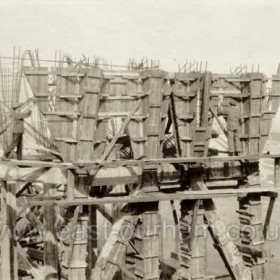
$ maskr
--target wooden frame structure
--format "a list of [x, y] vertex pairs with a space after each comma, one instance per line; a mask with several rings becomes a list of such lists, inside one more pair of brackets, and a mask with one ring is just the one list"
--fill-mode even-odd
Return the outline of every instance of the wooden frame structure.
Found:
[[[0, 162], [0, 178], [2, 182], [1, 210], [3, 215], [1, 247], [1, 269], [3, 277], [8, 280], [18, 279], [18, 270], [37, 279], [80, 279], [109, 280], [115, 277], [126, 279], [161, 279], [169, 277], [176, 279], [205, 279], [205, 237], [200, 228], [208, 229], [219, 253], [232, 279], [264, 279], [264, 263], [263, 248], [274, 202], [277, 197], [280, 177], [280, 155], [262, 155], [264, 145], [269, 133], [272, 119], [278, 109], [280, 96], [278, 75], [273, 77], [272, 94], [266, 94], [266, 77], [258, 72], [239, 75], [219, 75], [208, 72], [170, 73], [156, 69], [117, 71], [104, 70], [98, 67], [74, 67], [69, 66], [50, 69], [43, 67], [23, 67], [23, 72], [30, 85], [42, 114], [42, 118], [46, 119], [56, 147], [63, 161], [18, 161]], [[216, 112], [217, 106], [227, 106], [232, 98], [238, 102], [243, 120], [242, 129], [242, 156], [209, 156], [209, 143], [212, 136], [212, 124], [215, 119], [222, 126]], [[159, 201], [180, 201], [180, 219], [175, 211], [175, 225], [183, 240], [174, 255], [176, 262], [166, 271], [167, 264], [161, 259]], [[217, 197], [237, 197], [239, 202], [240, 234], [240, 243], [236, 244], [228, 237], [225, 224], [213, 200]], [[275, 163], [275, 187], [259, 186], [259, 161], [261, 157], [273, 158]], [[113, 225], [108, 238], [102, 248], [98, 242], [98, 230], [97, 211]], [[27, 219], [32, 229], [15, 235], [17, 219]], [[263, 224], [261, 217], [261, 196], [270, 196], [270, 205]], [[131, 158], [120, 158], [119, 148], [124, 145], [130, 149]], [[50, 94], [48, 87], [49, 75], [55, 76], [56, 90]], [[172, 154], [166, 147], [166, 137], [172, 135], [175, 149]], [[66, 239], [60, 236], [63, 227], [69, 230]], [[43, 235], [38, 234], [41, 228], [45, 231]], [[57, 226], [62, 219], [62, 227]], [[272, 110], [268, 106], [271, 102]]]

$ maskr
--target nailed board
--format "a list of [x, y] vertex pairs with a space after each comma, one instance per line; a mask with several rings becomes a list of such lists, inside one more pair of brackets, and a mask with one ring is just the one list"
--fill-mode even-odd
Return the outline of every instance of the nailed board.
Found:
[[[103, 90], [100, 103], [100, 109], [99, 113], [103, 116], [109, 117], [111, 131], [111, 135], [115, 135], [130, 112], [136, 105], [139, 98], [144, 98], [143, 91], [142, 81], [138, 72], [126, 71], [108, 71], [104, 73], [105, 78]], [[127, 128], [122, 133], [130, 138], [134, 158], [139, 158], [145, 154], [145, 142], [146, 140], [144, 136], [144, 120], [146, 117], [145, 106], [142, 104], [137, 110], [128, 124]]]
[[[36, 97], [40, 108], [48, 120], [49, 127], [66, 161], [86, 161], [100, 158], [108, 144], [108, 139], [114, 137], [123, 122], [139, 99], [143, 101], [121, 134], [129, 138], [134, 158], [162, 156], [163, 143], [170, 104], [171, 82], [173, 87], [172, 100], [174, 108], [176, 125], [182, 156], [207, 156], [208, 146], [211, 135], [213, 117], [209, 112], [209, 104], [215, 108], [219, 105], [226, 107], [233, 98], [239, 103], [243, 121], [241, 138], [244, 155], [255, 155], [261, 153], [269, 132], [272, 119], [276, 111], [269, 111], [267, 105], [268, 98], [272, 98], [272, 105], [274, 109], [279, 105], [279, 98], [278, 94], [279, 82], [278, 75], [274, 77], [271, 93], [268, 97], [265, 91], [266, 79], [264, 75], [259, 73], [251, 73], [240, 75], [213, 75], [209, 72], [203, 73], [194, 72], [188, 73], [175, 73], [172, 77], [162, 70], [134, 71], [107, 71], [97, 68], [86, 69], [64, 68], [54, 68], [52, 72], [43, 67], [25, 67], [25, 74]], [[57, 87], [54, 96], [48, 92], [48, 78], [50, 74], [56, 77]], [[51, 108], [50, 100], [54, 101]]]
[[39, 107], [42, 113], [49, 110], [48, 78], [48, 68], [46, 67], [31, 67], [25, 66], [23, 69], [25, 75], [36, 98], [37, 98]]
[[209, 125], [212, 120], [208, 118], [210, 96], [211, 80], [204, 80], [207, 74], [201, 73], [194, 72], [190, 73], [176, 73], [175, 76], [173, 89], [174, 107], [175, 115], [179, 138], [180, 148], [182, 156], [204, 156], [208, 149], [208, 145], [207, 138], [209, 130]]
[[106, 123], [107, 119], [98, 119], [98, 115], [102, 85], [104, 81], [103, 82], [103, 77], [102, 70], [98, 68], [94, 69], [90, 69], [87, 74], [86, 82], [86, 86], [84, 95], [79, 105], [79, 111], [81, 112], [81, 116], [78, 122], [78, 131], [77, 140], [79, 141], [78, 160], [90, 160], [98, 158], [103, 153], [106, 139], [106, 129], [107, 131]]
[[242, 118], [241, 135], [242, 151], [244, 155], [256, 155], [261, 154], [270, 129], [270, 124], [273, 114], [268, 112], [267, 103], [266, 84], [267, 78], [261, 73], [248, 73], [246, 74], [225, 76], [218, 75], [214, 80], [212, 88], [212, 96], [218, 96], [218, 99], [221, 106], [225, 108], [228, 106], [231, 99], [239, 103], [239, 107]]

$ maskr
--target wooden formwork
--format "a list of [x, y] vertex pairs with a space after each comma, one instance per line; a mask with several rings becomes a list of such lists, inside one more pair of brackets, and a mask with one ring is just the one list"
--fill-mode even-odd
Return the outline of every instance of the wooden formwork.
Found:
[[175, 116], [178, 133], [180, 148], [180, 156], [202, 156], [207, 155], [209, 141], [209, 126], [211, 126], [213, 118], [209, 118], [209, 108], [211, 97], [210, 89], [212, 84], [211, 73], [204, 73], [195, 72], [191, 73], [176, 73], [175, 76], [173, 90], [173, 99]]
[[78, 133], [77, 137], [78, 143], [78, 159], [89, 160], [97, 158], [101, 155], [104, 150], [106, 140], [107, 126], [107, 121], [106, 117], [99, 119], [98, 114], [102, 96], [102, 92], [103, 84], [107, 81], [103, 79], [103, 75], [101, 69], [91, 69], [87, 74], [85, 88], [85, 94], [82, 99], [79, 105], [79, 109], [82, 113], [77, 123], [78, 127]]
[[[249, 155], [260, 154], [267, 139], [272, 119], [276, 113], [277, 103], [277, 80], [273, 80], [271, 94], [267, 94], [265, 85], [267, 78], [261, 73], [251, 73], [239, 75], [212, 75], [208, 73], [193, 72], [189, 73], [175, 73], [174, 78], [169, 78], [168, 73], [158, 72], [157, 75], [165, 75], [161, 90], [165, 92], [161, 101], [161, 112], [155, 109], [157, 105], [152, 105], [148, 111], [149, 95], [147, 87], [152, 87], [150, 77], [152, 73], [124, 71], [109, 71], [105, 72], [100, 69], [80, 70], [66, 70], [56, 69], [57, 85], [56, 93], [52, 96], [46, 92], [47, 73], [46, 69], [41, 67], [32, 72], [29, 68], [25, 71], [31, 87], [38, 101], [39, 106], [48, 120], [50, 128], [66, 161], [89, 160], [100, 158], [105, 148], [110, 119], [122, 124], [129, 113], [130, 109], [137, 105], [137, 101], [142, 100], [123, 131], [129, 135], [134, 158], [140, 158], [149, 153], [148, 149], [154, 150], [162, 146], [151, 147], [149, 142], [152, 137], [145, 134], [151, 124], [147, 116], [153, 113], [161, 114], [161, 126], [159, 124], [162, 143], [164, 136], [164, 127], [167, 121], [169, 108], [172, 114], [173, 122], [177, 132], [177, 143], [181, 156], [203, 156], [207, 155], [212, 126], [213, 116], [209, 111], [210, 107], [216, 110], [217, 106], [227, 107], [232, 99], [238, 102], [242, 120], [242, 129], [241, 138], [243, 154]], [[55, 105], [53, 110], [46, 102], [51, 99], [55, 98]], [[271, 102], [273, 108], [268, 107]]]
[[[271, 120], [277, 109], [273, 97], [278, 102], [278, 84], [274, 80], [272, 94], [268, 97], [265, 91], [266, 76], [258, 73], [249, 73], [245, 75], [217, 75], [210, 72], [170, 73], [160, 70], [150, 69], [143, 71], [123, 71], [103, 70], [97, 67], [87, 68], [55, 68], [50, 72], [45, 68], [24, 68], [24, 72], [36, 97], [41, 111], [48, 121], [49, 127], [64, 161], [60, 163], [54, 162], [11, 161], [9, 167], [1, 163], [0, 178], [3, 182], [2, 202], [6, 225], [9, 230], [2, 241], [3, 254], [9, 253], [9, 259], [2, 258], [3, 273], [7, 273], [7, 280], [16, 279], [17, 263], [17, 254], [25, 264], [25, 270], [36, 278], [51, 279], [109, 280], [115, 277], [125, 279], [163, 279], [166, 263], [161, 257], [159, 202], [164, 201], [180, 201], [180, 220], [176, 211], [173, 207], [175, 223], [182, 239], [175, 256], [175, 268], [174, 279], [206, 279], [205, 266], [205, 229], [209, 232], [230, 276], [234, 279], [264, 279], [264, 265], [263, 246], [272, 208], [268, 212], [264, 224], [261, 218], [261, 196], [270, 196], [272, 203], [277, 193], [276, 188], [263, 188], [259, 182], [259, 156], [269, 131]], [[7, 219], [16, 208], [15, 188], [10, 179], [17, 181], [17, 189], [22, 195], [34, 185], [39, 182], [44, 184], [43, 198], [39, 193], [20, 202], [26, 207], [44, 207], [44, 246], [37, 246], [31, 250], [21, 250], [10, 233], [14, 232], [15, 220]], [[227, 106], [232, 98], [239, 103], [243, 123], [242, 128], [243, 155], [235, 157], [209, 157], [208, 152], [213, 120], [218, 119], [216, 111], [218, 106]], [[238, 211], [241, 232], [240, 243], [236, 244], [228, 237], [225, 223], [213, 200], [217, 197], [238, 197], [240, 206]], [[91, 231], [98, 228], [97, 211], [113, 224], [110, 234], [102, 249], [97, 239], [97, 231]], [[132, 152], [132, 159], [122, 160], [113, 154], [121, 136], [129, 140]], [[177, 150], [172, 157], [164, 158], [164, 140], [170, 122]], [[70, 233], [63, 240], [55, 225], [61, 216]], [[55, 76], [57, 85], [55, 93], [49, 93], [46, 85], [50, 73]], [[279, 156], [267, 155], [275, 160], [275, 185], [279, 184]], [[44, 274], [41, 276], [35, 261], [44, 261]], [[266, 100], [272, 98], [273, 110], [269, 111]], [[78, 238], [76, 233], [83, 233], [82, 238]], [[248, 231], [248, 227], [257, 234]], [[67, 213], [63, 216], [62, 209]]]
[[[239, 103], [239, 107], [242, 120], [242, 126], [241, 141], [243, 154], [250, 155], [261, 154], [264, 148], [264, 144], [267, 140], [271, 125], [271, 121], [275, 115], [278, 107], [277, 102], [277, 95], [278, 90], [275, 81], [272, 84], [272, 91], [270, 95], [266, 90], [266, 85], [267, 79], [264, 74], [258, 73], [246, 73], [248, 74], [234, 75], [216, 75], [213, 84], [212, 95], [218, 96], [221, 101], [221, 105], [225, 107], [229, 105], [230, 100], [234, 100]], [[269, 103], [273, 104], [273, 108], [269, 108]]]
[[42, 112], [43, 111], [48, 111], [49, 109], [49, 104], [48, 83], [48, 76], [49, 72], [47, 67], [25, 67], [25, 69], [24, 73], [29, 83], [34, 95], [38, 101], [38, 104]]
[[280, 74], [277, 74], [272, 76], [272, 84], [271, 93], [269, 97], [271, 98], [271, 110], [276, 113], [278, 109], [280, 101], [280, 97], [279, 95], [280, 87], [279, 89], [280, 83]]
[[[275, 195], [276, 189], [257, 187], [258, 179], [255, 174], [246, 188], [236, 189], [239, 181], [248, 178], [239, 170], [232, 167], [227, 176], [224, 167], [218, 169], [211, 163], [212, 173], [194, 165], [200, 158], [186, 159], [166, 159], [165, 162], [188, 165], [188, 173], [180, 171], [180, 176], [192, 177], [191, 190], [181, 190], [165, 194], [161, 192], [144, 193], [135, 197], [116, 193], [112, 198], [109, 194], [102, 197], [88, 198], [75, 196], [71, 198], [70, 194], [55, 197], [51, 194], [45, 194], [45, 200], [35, 197], [26, 201], [25, 207], [40, 205], [46, 207], [45, 218], [45, 249], [29, 256], [37, 260], [39, 252], [43, 252], [45, 256], [46, 271], [54, 277], [61, 277], [53, 275], [58, 263], [62, 274], [69, 279], [78, 277], [82, 279], [89, 279], [87, 271], [90, 267], [94, 267], [92, 279], [110, 279], [123, 266], [124, 256], [130, 246], [128, 242], [133, 242], [135, 264], [129, 270], [136, 278], [148, 275], [154, 279], [159, 277], [159, 255], [158, 206], [160, 200], [181, 200], [181, 227], [182, 235], [186, 237], [183, 241], [180, 254], [178, 271], [183, 278], [196, 277], [203, 278], [205, 257], [203, 248], [205, 239], [201, 231], [203, 227], [210, 229], [215, 245], [234, 279], [250, 279], [247, 272], [241, 259], [241, 255], [236, 253], [237, 248], [232, 241], [228, 239], [225, 225], [212, 200], [213, 197], [241, 196], [239, 213], [243, 231], [247, 230], [246, 226], [255, 228], [259, 234], [250, 236], [251, 232], [245, 232], [244, 241], [237, 246], [244, 257], [245, 263], [251, 266], [250, 270], [258, 275], [262, 264], [261, 246], [264, 241], [264, 233], [268, 223], [264, 225], [260, 221], [259, 208], [260, 196], [267, 195]], [[113, 226], [112, 235], [99, 254], [96, 239], [91, 239], [95, 232], [91, 232], [89, 242], [85, 234], [93, 225], [96, 229], [96, 211], [98, 205], [103, 205], [109, 203], [126, 203]], [[56, 246], [57, 238], [56, 229], [53, 225], [57, 215], [54, 205], [66, 206], [71, 216], [67, 218], [70, 222], [68, 230], [75, 236], [72, 240], [63, 239], [62, 259], [58, 261]], [[147, 187], [151, 192], [151, 187], [158, 188], [161, 183], [156, 170], [151, 168], [156, 165], [156, 159], [150, 163], [143, 161], [141, 165], [146, 166], [142, 177], [144, 192]], [[2, 246], [3, 250], [10, 250], [14, 246], [9, 247], [11, 235], [7, 235], [6, 246]], [[226, 190], [213, 189], [213, 185], [218, 187], [221, 183], [228, 186]], [[129, 231], [130, 235], [122, 235], [122, 230], [127, 229], [126, 223], [132, 227]], [[120, 174], [110, 179], [125, 183]], [[80, 173], [80, 167], [73, 165], [68, 167]], [[83, 238], [76, 240], [75, 232], [82, 233]], [[7, 227], [12, 229], [13, 221], [7, 219]], [[32, 264], [29, 273], [33, 274], [37, 272]], [[254, 171], [253, 165], [257, 166], [259, 162], [249, 165], [249, 170]], [[13, 197], [9, 194], [4, 196], [9, 198], [8, 205], [12, 205], [10, 199]], [[223, 158], [226, 163], [237, 159]], [[279, 171], [277, 166], [276, 171], [276, 178], [279, 178]], [[28, 162], [20, 163], [13, 164], [36, 164]], [[201, 215], [206, 216], [206, 225]], [[94, 253], [90, 259], [86, 255]], [[203, 162], [207, 162], [207, 158], [202, 158]], [[235, 190], [229, 187], [235, 185]], [[10, 259], [5, 265], [10, 265]], [[61, 165], [62, 171], [66, 167]], [[106, 217], [111, 215], [107, 212]], [[79, 188], [78, 184], [73, 186]], [[82, 207], [78, 205], [88, 205]], [[119, 238], [129, 238], [124, 240]], [[49, 180], [46, 176], [45, 181]], [[270, 219], [266, 217], [266, 221]]]

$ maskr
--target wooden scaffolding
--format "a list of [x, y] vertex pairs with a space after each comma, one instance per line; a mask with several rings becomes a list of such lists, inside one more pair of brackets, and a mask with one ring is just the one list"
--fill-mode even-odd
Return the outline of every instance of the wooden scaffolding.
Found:
[[[205, 232], [208, 230], [231, 278], [236, 280], [265, 279], [263, 250], [274, 202], [278, 194], [280, 170], [280, 155], [263, 154], [264, 145], [268, 137], [273, 117], [278, 109], [280, 96], [278, 74], [272, 77], [272, 92], [266, 92], [267, 77], [260, 73], [220, 75], [209, 72], [187, 72], [169, 73], [155, 68], [120, 70], [105, 70], [97, 66], [88, 65], [82, 66], [69, 63], [66, 68], [62, 65], [52, 68], [37, 66], [23, 67], [23, 75], [28, 81], [40, 110], [42, 119], [47, 123], [51, 135], [53, 160], [43, 161], [28, 160], [0, 162], [0, 178], [2, 182], [1, 212], [3, 216], [1, 246], [1, 271], [3, 279], [12, 280], [22, 277], [31, 277], [35, 279], [108, 280], [115, 278], [148, 280], [157, 279], [216, 279], [205, 274]], [[228, 107], [231, 99], [237, 101], [242, 119], [242, 156], [224, 156], [214, 155], [209, 144], [213, 136], [212, 125], [215, 120], [221, 126], [221, 133], [228, 134], [217, 112], [217, 106]], [[173, 261], [167, 262], [162, 259], [161, 221], [159, 206], [160, 201], [170, 201], [174, 216], [174, 226], [179, 237], [177, 251], [173, 253]], [[239, 204], [240, 238], [237, 244], [229, 238], [226, 224], [213, 199], [222, 197], [237, 197]], [[274, 159], [274, 187], [261, 186], [259, 179], [259, 160], [264, 157]], [[110, 233], [103, 245], [100, 241], [103, 226], [98, 221], [100, 214], [110, 225]], [[261, 200], [264, 196], [270, 197], [268, 212], [262, 213]], [[50, 91], [50, 81], [55, 81], [55, 90]], [[175, 207], [174, 201], [180, 201], [180, 210]]]

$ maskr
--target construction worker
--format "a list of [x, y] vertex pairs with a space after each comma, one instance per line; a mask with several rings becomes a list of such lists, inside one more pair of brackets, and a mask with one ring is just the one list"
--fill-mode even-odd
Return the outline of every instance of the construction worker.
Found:
[[13, 119], [12, 128], [12, 140], [11, 144], [7, 147], [6, 151], [5, 151], [3, 159], [8, 159], [11, 153], [16, 146], [17, 148], [17, 159], [20, 160], [22, 159], [22, 150], [23, 146], [22, 145], [22, 141], [24, 130], [24, 125], [23, 123], [25, 118], [29, 117], [31, 115], [31, 111], [26, 112], [24, 113], [20, 113], [20, 108], [22, 105], [22, 103], [18, 103], [12, 106], [12, 114], [11, 114]]
[[240, 140], [241, 124], [241, 113], [239, 109], [237, 101], [231, 100], [228, 108], [222, 110], [219, 106], [218, 109], [218, 115], [225, 115], [226, 117], [228, 140], [228, 145], [229, 155], [231, 156], [236, 155], [240, 155], [241, 153], [241, 144]]

